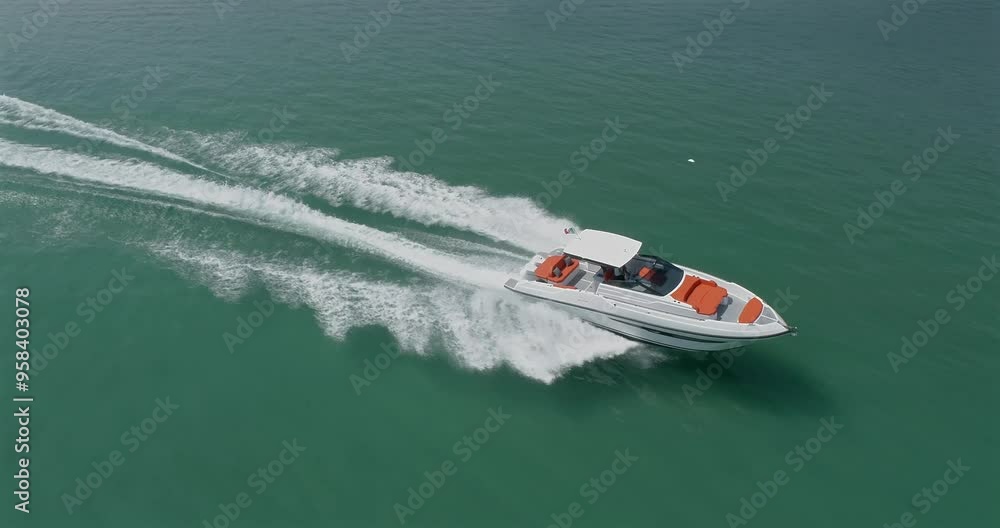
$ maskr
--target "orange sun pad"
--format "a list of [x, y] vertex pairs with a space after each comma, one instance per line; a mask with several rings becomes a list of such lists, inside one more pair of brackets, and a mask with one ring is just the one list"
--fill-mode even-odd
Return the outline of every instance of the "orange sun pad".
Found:
[[[567, 266], [564, 255], [554, 255], [547, 258], [536, 268], [535, 273], [537, 277], [554, 283], [562, 283], [579, 265], [579, 260], [573, 259]], [[558, 277], [554, 275], [554, 269], [558, 269], [562, 272]]]
[[682, 283], [671, 295], [675, 299], [681, 302], [686, 302], [688, 297], [697, 285], [701, 283], [702, 279], [692, 275], [686, 275]]
[[755, 297], [747, 303], [741, 312], [738, 321], [740, 323], [751, 323], [757, 320], [762, 313], [763, 305], [762, 301], [758, 298]]
[[683, 281], [671, 295], [674, 299], [688, 304], [695, 308], [700, 315], [712, 315], [716, 313], [723, 299], [729, 294], [725, 288], [718, 287], [715, 281], [708, 280], [692, 275], [686, 275]]

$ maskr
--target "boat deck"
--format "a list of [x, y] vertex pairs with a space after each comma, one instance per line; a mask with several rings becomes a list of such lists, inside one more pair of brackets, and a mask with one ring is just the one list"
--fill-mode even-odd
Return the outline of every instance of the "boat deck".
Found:
[[566, 286], [570, 286], [583, 291], [595, 292], [599, 286], [603, 281], [603, 274], [600, 265], [586, 261], [580, 261], [580, 265], [564, 283]]
[[[668, 295], [652, 295], [641, 285], [636, 283], [631, 287], [621, 281], [605, 284], [602, 266], [592, 262], [581, 260], [579, 266], [561, 285], [590, 293], [598, 294], [610, 300], [622, 302], [651, 310], [665, 312], [701, 320], [716, 320], [730, 322], [738, 322], [740, 314], [749, 300], [735, 295], [731, 288], [714, 315], [701, 315], [687, 304], [675, 300]], [[668, 275], [666, 290], [673, 290], [681, 281], [684, 275], [683, 270], [676, 268]], [[561, 254], [556, 252], [551, 254]]]
[[[556, 248], [550, 252], [537, 254], [522, 268], [520, 279], [509, 279], [504, 286], [519, 293], [573, 307], [584, 318], [599, 317], [601, 325], [626, 324], [629, 337], [672, 346], [679, 345], [670, 341], [679, 337], [669, 332], [687, 332], [696, 335], [734, 339], [705, 345], [706, 341], [690, 339], [685, 343], [699, 349], [733, 345], [742, 340], [775, 337], [792, 331], [777, 312], [743, 286], [696, 269], [678, 265], [656, 256], [639, 254], [640, 242], [585, 229], [572, 251]], [[647, 332], [641, 336], [635, 335], [636, 331]]]

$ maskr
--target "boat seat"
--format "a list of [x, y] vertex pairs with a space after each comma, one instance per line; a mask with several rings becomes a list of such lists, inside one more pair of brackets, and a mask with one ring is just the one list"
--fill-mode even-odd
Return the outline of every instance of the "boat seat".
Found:
[[[723, 299], [728, 295], [728, 291], [724, 288], [716, 286], [711, 286], [705, 294], [701, 296], [697, 303], [691, 303], [700, 315], [715, 315]], [[702, 288], [706, 288], [704, 285]]]
[[686, 275], [683, 281], [671, 295], [675, 299], [681, 302], [686, 302], [688, 298], [696, 286], [702, 282], [702, 279], [693, 275]]
[[638, 274], [639, 277], [652, 283], [657, 286], [660, 286], [664, 284], [666, 280], [666, 275], [662, 273], [658, 274], [656, 270], [648, 267], [642, 267]]
[[705, 295], [714, 288], [710, 285], [703, 282], [697, 285], [687, 299], [686, 303], [694, 307], [698, 306]]
[[755, 297], [747, 303], [741, 312], [738, 319], [738, 323], [753, 323], [758, 319], [762, 312], [763, 308], [763, 304], [760, 299]]
[[715, 281], [708, 280], [692, 275], [686, 275], [683, 281], [671, 295], [676, 300], [689, 304], [701, 315], [714, 315], [722, 301], [729, 293], [726, 289], [718, 286]]
[[557, 284], [563, 282], [568, 277], [579, 267], [580, 261], [567, 256], [559, 255], [552, 255], [544, 260], [536, 269], [535, 273], [538, 278]]
[[717, 283], [713, 281], [704, 279], [693, 275], [685, 275], [683, 282], [677, 287], [671, 295], [676, 300], [690, 304], [694, 304], [690, 300], [694, 293], [700, 285], [717, 286]]

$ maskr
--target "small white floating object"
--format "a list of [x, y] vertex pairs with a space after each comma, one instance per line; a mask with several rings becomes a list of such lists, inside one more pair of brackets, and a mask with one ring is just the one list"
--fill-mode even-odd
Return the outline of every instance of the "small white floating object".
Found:
[[688, 159], [687, 161], [691, 163], [695, 163], [695, 160], [693, 159]]

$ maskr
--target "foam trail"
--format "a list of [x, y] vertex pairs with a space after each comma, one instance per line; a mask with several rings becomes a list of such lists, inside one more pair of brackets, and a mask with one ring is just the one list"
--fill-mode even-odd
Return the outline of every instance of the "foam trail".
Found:
[[224, 185], [196, 178], [137, 160], [100, 159], [48, 148], [17, 144], [0, 139], [0, 164], [34, 171], [45, 174], [52, 174], [171, 197], [233, 212], [247, 218], [253, 218], [263, 225], [274, 226], [303, 235], [316, 237], [391, 260], [407, 268], [414, 269], [451, 281], [457, 281], [483, 288], [499, 288], [507, 277], [505, 272], [480, 268], [402, 237], [326, 215], [286, 196], [244, 187]]
[[43, 203], [44, 199], [34, 195], [16, 191], [0, 191], [0, 205], [5, 205], [9, 204], [15, 207], [24, 207], [25, 205], [29, 205], [34, 208], [38, 207]]
[[[512, 273], [521, 268], [527, 257], [498, 248], [463, 240], [426, 233], [409, 232], [402, 235], [410, 240], [431, 247], [436, 250], [458, 255], [466, 261], [480, 268], [507, 270]], [[172, 210], [181, 211], [204, 217], [211, 217], [239, 222], [245, 219], [229, 211], [212, 211], [158, 197], [136, 197], [122, 193], [121, 189], [90, 181], [71, 180], [73, 185], [69, 188], [75, 193], [145, 206], [146, 211], [169, 206]], [[37, 188], [60, 192], [67, 190], [66, 182], [48, 184], [36, 184]], [[36, 195], [15, 193], [10, 196], [16, 196], [28, 203], [38, 204], [39, 199]], [[103, 216], [110, 217], [118, 213], [114, 210], [103, 210]], [[6, 201], [13, 201], [0, 192], [0, 206]], [[60, 226], [66, 232], [73, 231], [74, 225]], [[75, 233], [88, 228], [77, 224]], [[128, 226], [133, 219], [122, 219]], [[169, 228], [161, 225], [160, 229]]]
[[406, 235], [410, 239], [452, 252], [472, 253], [483, 254], [490, 254], [509, 259], [519, 268], [530, 259], [530, 255], [522, 254], [509, 251], [500, 247], [491, 246], [457, 238], [422, 232], [407, 232]]
[[[252, 283], [261, 282], [278, 302], [309, 306], [326, 334], [335, 339], [343, 339], [351, 328], [373, 325], [383, 326], [393, 334], [404, 350], [426, 355], [438, 341], [467, 368], [485, 370], [507, 364], [522, 374], [548, 384], [570, 368], [595, 359], [620, 355], [637, 344], [586, 324], [550, 307], [483, 290], [471, 294], [439, 284], [423, 285], [373, 281], [363, 275], [342, 271], [322, 271], [308, 265], [292, 265], [225, 250], [196, 248], [182, 242], [146, 244], [149, 251], [188, 272], [222, 298], [233, 299], [243, 294]], [[350, 384], [349, 373], [342, 373], [341, 383]]]
[[179, 151], [197, 152], [230, 171], [266, 176], [280, 183], [281, 187], [319, 196], [336, 205], [346, 202], [356, 207], [411, 220], [427, 225], [444, 225], [475, 233], [533, 251], [550, 250], [564, 242], [563, 228], [574, 224], [568, 220], [552, 216], [529, 199], [522, 197], [495, 197], [473, 186], [453, 186], [427, 175], [392, 170], [390, 158], [337, 160], [338, 152], [330, 149], [301, 147], [287, 144], [247, 145], [243, 134], [204, 135], [191, 132], [173, 131], [164, 143]]
[[53, 110], [6, 95], [0, 95], [0, 124], [12, 125], [25, 129], [61, 133], [87, 140], [109, 143], [121, 147], [141, 151], [184, 164], [222, 177], [226, 176], [205, 167], [167, 150], [122, 135], [116, 132], [85, 122]]

